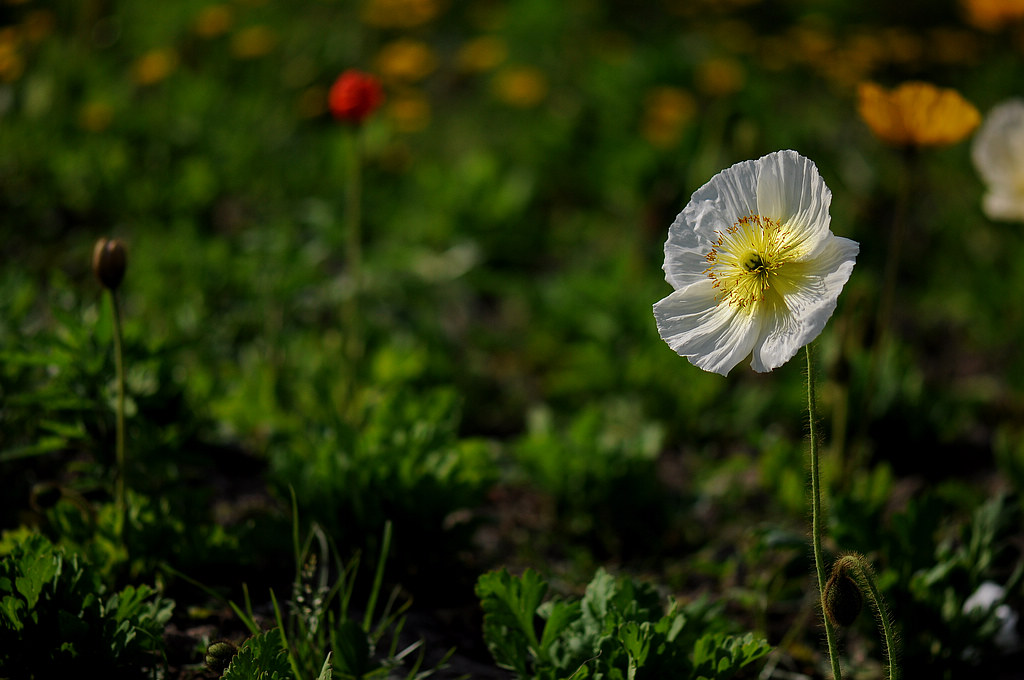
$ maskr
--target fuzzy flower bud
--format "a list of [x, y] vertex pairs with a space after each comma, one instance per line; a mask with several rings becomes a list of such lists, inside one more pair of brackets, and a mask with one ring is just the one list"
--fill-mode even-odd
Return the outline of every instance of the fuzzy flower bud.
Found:
[[104, 237], [99, 239], [94, 246], [92, 262], [93, 271], [96, 277], [103, 286], [112, 291], [118, 288], [124, 277], [126, 266], [126, 252], [123, 243], [118, 239], [109, 239]]
[[382, 88], [378, 78], [354, 69], [349, 69], [342, 73], [333, 84], [328, 93], [328, 106], [333, 116], [338, 120], [356, 125], [360, 124], [382, 104], [384, 97]]
[[845, 557], [837, 561], [825, 586], [824, 610], [831, 623], [838, 627], [846, 627], [852, 625], [861, 611], [863, 604], [863, 596], [860, 587], [854, 577], [853, 570], [853, 558]]
[[229, 642], [221, 640], [211, 643], [207, 650], [205, 658], [205, 664], [207, 668], [216, 673], [222, 673], [226, 669], [237, 650], [235, 646]]

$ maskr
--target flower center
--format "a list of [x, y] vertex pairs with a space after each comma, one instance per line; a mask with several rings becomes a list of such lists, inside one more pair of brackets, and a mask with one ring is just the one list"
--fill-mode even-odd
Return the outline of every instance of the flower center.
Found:
[[793, 243], [789, 232], [776, 220], [754, 214], [741, 218], [724, 232], [717, 232], [718, 238], [710, 251], [704, 256], [709, 266], [703, 271], [714, 283], [714, 288], [718, 289], [717, 301], [744, 308], [764, 301], [772, 288], [779, 281], [780, 269], [793, 258]]

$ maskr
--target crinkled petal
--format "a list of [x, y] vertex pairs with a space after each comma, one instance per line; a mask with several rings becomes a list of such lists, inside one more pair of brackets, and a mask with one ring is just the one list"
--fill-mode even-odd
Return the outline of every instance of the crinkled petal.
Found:
[[711, 250], [711, 243], [699, 237], [692, 227], [687, 226], [681, 213], [670, 228], [669, 235], [664, 247], [665, 257], [663, 268], [667, 281], [676, 289], [680, 289], [707, 277], [704, 271], [707, 266], [705, 255]]
[[723, 231], [734, 225], [739, 218], [756, 212], [757, 206], [756, 195], [757, 185], [758, 161], [745, 161], [736, 164], [720, 172], [693, 194], [690, 201], [673, 225], [673, 229], [678, 225], [695, 231], [699, 237], [712, 241], [717, 239], [716, 231]]
[[[704, 257], [710, 250], [718, 235], [733, 226], [740, 218], [755, 214], [776, 217], [759, 211], [760, 176], [766, 163], [771, 163], [774, 156], [785, 155], [779, 162], [791, 174], [800, 171], [802, 157], [794, 151], [772, 153], [756, 161], [742, 161], [718, 173], [692, 195], [691, 200], [670, 226], [668, 238], [665, 245], [665, 261], [663, 266], [667, 281], [677, 289], [685, 287], [704, 277], [705, 262]], [[825, 187], [810, 160], [802, 159], [808, 162], [819, 185]], [[827, 217], [829, 193], [823, 209]]]
[[715, 290], [710, 279], [674, 292], [654, 305], [654, 313], [660, 335], [672, 349], [695, 365], [705, 370], [725, 375], [752, 351], [760, 330], [760, 319], [756, 316], [729, 304], [719, 304], [715, 297]]
[[754, 348], [751, 366], [758, 372], [770, 371], [782, 365], [794, 356], [799, 349], [814, 340], [821, 332], [836, 308], [838, 296], [851, 274], [859, 248], [858, 243], [846, 238], [830, 236], [813, 259], [789, 263], [785, 275], [786, 282], [776, 304], [765, 310], [764, 332]]
[[759, 215], [776, 220], [792, 233], [792, 238], [800, 258], [812, 256], [829, 234], [831, 193], [811, 160], [791, 150], [774, 152], [757, 161], [760, 167], [757, 188], [757, 211]]

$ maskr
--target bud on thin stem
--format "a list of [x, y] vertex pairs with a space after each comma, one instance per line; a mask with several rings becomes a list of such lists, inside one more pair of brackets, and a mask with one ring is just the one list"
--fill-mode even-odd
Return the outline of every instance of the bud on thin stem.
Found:
[[846, 556], [836, 562], [825, 586], [824, 611], [834, 626], [840, 627], [848, 627], [855, 621], [863, 606], [863, 597], [861, 590], [852, 572], [854, 567]]
[[[854, 552], [840, 558], [833, 567], [831, 576], [826, 587], [826, 615], [835, 622], [848, 615], [854, 599], [861, 600], [866, 596], [877, 619], [885, 646], [890, 680], [899, 680], [901, 672], [897, 657], [898, 653], [898, 642], [888, 610], [875, 583], [874, 571], [865, 557]], [[860, 608], [858, 602], [855, 612], [849, 618], [851, 624]], [[833, 595], [829, 597], [829, 586], [832, 586]], [[834, 600], [836, 611], [830, 611]], [[855, 596], [850, 591], [851, 589], [857, 591]], [[837, 625], [850, 625], [839, 622]]]
[[116, 290], [122, 282], [126, 267], [126, 252], [123, 243], [118, 239], [100, 238], [94, 246], [92, 264], [94, 274], [101, 284], [106, 288], [112, 291]]
[[127, 509], [124, 417], [125, 411], [125, 377], [121, 320], [121, 311], [118, 299], [117, 290], [123, 279], [126, 267], [126, 252], [123, 243], [118, 239], [109, 239], [104, 237], [99, 239], [94, 246], [92, 264], [94, 274], [104, 288], [109, 290], [113, 312], [115, 365], [117, 381], [116, 448], [117, 472], [115, 491], [115, 497], [118, 510], [118, 532], [123, 541], [127, 518]]

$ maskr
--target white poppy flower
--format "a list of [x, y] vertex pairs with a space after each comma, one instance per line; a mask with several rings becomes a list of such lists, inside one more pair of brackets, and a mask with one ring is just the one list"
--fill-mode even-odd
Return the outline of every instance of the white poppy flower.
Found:
[[977, 134], [972, 145], [972, 156], [974, 163], [988, 190], [983, 198], [982, 207], [987, 216], [996, 220], [1024, 220], [1024, 99], [1011, 99], [997, 106], [989, 113]]
[[860, 246], [852, 240], [834, 236], [829, 228], [831, 194], [812, 161], [793, 151], [778, 151], [755, 161], [741, 162], [721, 172], [693, 194], [689, 203], [671, 225], [666, 243], [664, 270], [674, 292], [653, 306], [660, 335], [672, 349], [698, 367], [724, 375], [752, 352], [751, 366], [762, 373], [779, 367], [819, 334], [836, 307], [838, 296], [850, 275]]

